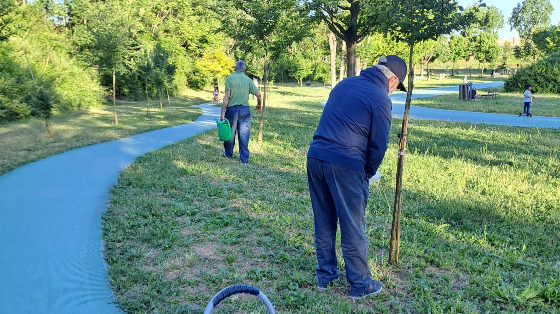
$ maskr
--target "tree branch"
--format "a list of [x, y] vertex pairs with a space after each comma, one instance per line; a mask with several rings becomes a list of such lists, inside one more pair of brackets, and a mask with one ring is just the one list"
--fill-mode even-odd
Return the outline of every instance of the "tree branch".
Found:
[[345, 30], [342, 25], [337, 22], [336, 23], [336, 18], [328, 12], [326, 12], [330, 15], [326, 16], [323, 13], [321, 16], [323, 20], [327, 25], [330, 30], [338, 37], [344, 40], [345, 40], [346, 36], [345, 35]]

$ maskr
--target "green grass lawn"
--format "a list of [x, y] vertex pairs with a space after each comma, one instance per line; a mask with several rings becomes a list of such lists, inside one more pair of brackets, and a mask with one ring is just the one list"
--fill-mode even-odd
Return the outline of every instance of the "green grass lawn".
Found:
[[[129, 313], [200, 313], [214, 294], [228, 285], [242, 283], [257, 286], [270, 298], [278, 312], [317, 313], [387, 313], [410, 312], [448, 313], [560, 312], [560, 152], [560, 131], [418, 120], [410, 120], [408, 153], [405, 163], [401, 249], [399, 267], [387, 265], [387, 257], [397, 154], [397, 135], [401, 120], [394, 119], [386, 158], [380, 169], [383, 176], [379, 184], [371, 187], [366, 220], [367, 235], [370, 242], [369, 259], [373, 278], [383, 281], [384, 289], [379, 296], [350, 301], [339, 247], [341, 280], [324, 292], [316, 290], [313, 220], [306, 178], [306, 154], [322, 110], [319, 102], [327, 98], [328, 91], [294, 88], [288, 93], [272, 93], [266, 116], [263, 143], [256, 143], [258, 120], [254, 117], [250, 146], [251, 156], [249, 166], [225, 158], [215, 130], [141, 157], [123, 172], [113, 191], [108, 210], [104, 216], [103, 236], [111, 286], [121, 307]], [[266, 312], [264, 307], [256, 297], [235, 296], [220, 304], [217, 313]]]
[[[459, 100], [458, 94], [451, 94], [430, 98], [417, 99], [412, 101], [412, 105], [432, 108], [456, 110], [478, 112], [495, 113], [516, 115], [523, 111], [523, 97], [522, 92], [516, 93], [506, 93], [501, 91], [499, 97], [482, 99], [477, 101], [465, 101]], [[535, 94], [532, 106], [532, 112], [534, 116], [543, 116], [560, 117], [560, 95], [556, 94]], [[482, 89], [476, 92], [479, 95], [486, 94], [488, 89]]]
[[[429, 80], [425, 77], [416, 76], [416, 79], [414, 87], [417, 88], [432, 88], [446, 86], [456, 86], [463, 84], [463, 80], [464, 76], [446, 76], [444, 80], [439, 80], [438, 74], [433, 74]], [[507, 76], [493, 78], [488, 75], [481, 77], [477, 75], [467, 76], [468, 81], [473, 81], [476, 83], [488, 82], [497, 81], [505, 81], [507, 78]], [[281, 89], [285, 87], [300, 87], [297, 82], [272, 82], [271, 90], [273, 91]], [[324, 86], [322, 82], [313, 81], [310, 86], [305, 86], [305, 81], [303, 88], [311, 89], [314, 88], [320, 88]], [[330, 88], [330, 80], [325, 86]], [[405, 86], [409, 83], [405, 82]], [[260, 86], [262, 89], [262, 84]]]
[[[433, 75], [429, 81], [426, 77], [422, 78], [417, 77], [414, 83], [414, 88], [431, 88], [445, 86], [457, 86], [463, 83], [464, 76], [446, 76], [444, 80], [440, 80], [436, 75]], [[492, 78], [489, 76], [480, 77], [476, 76], [467, 77], [467, 81], [474, 81], [475, 83], [479, 83], [497, 81], [505, 81], [508, 77], [500, 77]], [[407, 86], [408, 82], [404, 85]]]
[[54, 138], [48, 138], [45, 131], [44, 120], [35, 118], [20, 121], [0, 123], [0, 139], [2, 155], [0, 153], [0, 175], [30, 162], [76, 148], [98, 143], [117, 139], [152, 130], [191, 122], [201, 114], [201, 110], [189, 106], [212, 101], [212, 91], [190, 91], [184, 95], [173, 99], [169, 105], [165, 99], [161, 112], [159, 102], [152, 101], [150, 104], [151, 114], [146, 116], [146, 102], [118, 101], [117, 108], [119, 125], [115, 126], [113, 120], [113, 104], [105, 103], [102, 107], [86, 110], [59, 112], [52, 117], [51, 122]]

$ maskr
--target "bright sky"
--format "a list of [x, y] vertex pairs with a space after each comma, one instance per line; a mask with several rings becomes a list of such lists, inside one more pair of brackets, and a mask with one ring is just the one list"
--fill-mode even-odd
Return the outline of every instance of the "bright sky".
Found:
[[[517, 4], [522, 2], [522, 0], [484, 0], [483, 2], [490, 6], [495, 6], [501, 11], [504, 16], [504, 23], [503, 28], [499, 30], [498, 34], [500, 38], [505, 38], [518, 37], [518, 33], [514, 30], [510, 31], [510, 26], [508, 20], [511, 15], [513, 9]], [[560, 21], [560, 2], [556, 0], [549, 0], [554, 10], [553, 11], [551, 17], [551, 21], [552, 25], [559, 25]], [[478, 2], [475, 0], [458, 0], [459, 5], [466, 7], [470, 6]]]

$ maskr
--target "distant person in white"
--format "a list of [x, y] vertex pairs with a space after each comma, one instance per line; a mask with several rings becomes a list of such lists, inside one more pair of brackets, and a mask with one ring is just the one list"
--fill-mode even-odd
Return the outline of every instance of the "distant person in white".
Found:
[[532, 85], [528, 84], [527, 84], [525, 88], [525, 90], [523, 94], [524, 96], [524, 108], [523, 115], [527, 115], [528, 117], [532, 117], [531, 110], [533, 96], [531, 90], [532, 92]]

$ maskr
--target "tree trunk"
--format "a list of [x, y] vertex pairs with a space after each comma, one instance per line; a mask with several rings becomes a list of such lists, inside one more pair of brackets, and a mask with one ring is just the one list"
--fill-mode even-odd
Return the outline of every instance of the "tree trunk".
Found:
[[454, 64], [455, 64], [453, 60], [452, 65], [452, 71], [451, 76], [454, 76]]
[[263, 90], [264, 88], [263, 95], [261, 113], [259, 128], [257, 139], [257, 142], [262, 142], [262, 134], [264, 119], [264, 113], [266, 106], [267, 87], [268, 83], [268, 54], [269, 53], [265, 52], [265, 57], [263, 71]]
[[347, 64], [346, 75], [347, 77], [351, 77], [356, 76], [356, 59], [355, 50], [357, 45], [356, 41], [352, 43], [347, 43]]
[[27, 51], [25, 54], [25, 55], [27, 62], [30, 73], [31, 76], [33, 81], [34, 85], [36, 85], [36, 83], [32, 69], [27, 55]]
[[113, 98], [114, 116], [114, 120], [115, 126], [118, 126], [118, 120], [116, 106], [116, 89], [115, 68], [113, 68], [113, 81], [112, 79], [113, 85]]
[[[388, 263], [394, 265], [398, 264], [400, 241], [400, 223], [402, 203], [402, 179], [404, 164], [404, 157], [406, 149], [408, 119], [410, 108], [413, 86], [414, 68], [411, 66], [408, 78], [408, 88], [401, 132], [399, 136], [400, 140], [399, 147], [396, 180], [395, 198], [393, 212], [393, 217], [391, 229], [391, 233]], [[409, 64], [412, 64], [413, 44], [410, 45]]]
[[339, 77], [339, 82], [343, 80], [345, 66], [344, 58], [344, 54], [346, 51], [346, 42], [344, 41], [342, 41], [341, 50], [340, 60]]
[[170, 98], [168, 90], [168, 88], [166, 85], [166, 91], [167, 95], [168, 105], [170, 105]]
[[147, 116], [150, 115], [150, 108], [148, 92], [147, 83], [148, 85], [147, 75], [145, 78], [145, 90], [147, 102]]
[[47, 135], [47, 137], [52, 138], [53, 136], [53, 134], [50, 127], [49, 118], [45, 118], [45, 123]]
[[162, 96], [161, 87], [158, 91], [159, 98], [160, 102], [160, 110], [161, 112], [163, 108], [162, 105]]
[[429, 61], [427, 64], [427, 80], [430, 81], [430, 76]]
[[331, 86], [331, 90], [336, 84], [336, 59], [337, 55], [336, 50], [336, 44], [337, 44], [335, 35], [331, 30], [328, 35], [329, 44], [330, 52], [330, 64]]

